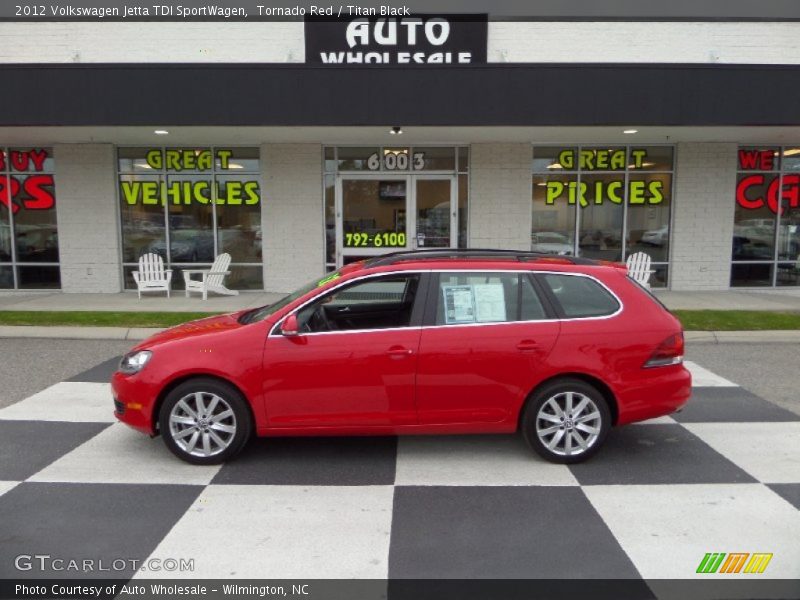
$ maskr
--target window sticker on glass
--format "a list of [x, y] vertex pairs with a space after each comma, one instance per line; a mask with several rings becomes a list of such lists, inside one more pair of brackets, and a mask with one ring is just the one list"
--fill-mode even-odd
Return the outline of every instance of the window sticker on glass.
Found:
[[318, 287], [320, 287], [328, 283], [337, 279], [341, 276], [340, 273], [336, 272], [318, 281], [317, 286]]
[[442, 289], [444, 297], [444, 304], [445, 320], [446, 324], [475, 323], [475, 307], [473, 286], [469, 285], [444, 285]]
[[499, 322], [506, 321], [506, 307], [503, 284], [498, 283], [494, 284], [473, 284], [476, 322]]

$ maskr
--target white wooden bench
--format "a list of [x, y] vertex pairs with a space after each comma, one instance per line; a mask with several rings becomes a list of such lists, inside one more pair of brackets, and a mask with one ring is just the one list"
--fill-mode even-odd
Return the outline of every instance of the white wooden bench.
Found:
[[642, 286], [649, 289], [649, 281], [651, 274], [655, 272], [650, 268], [651, 264], [651, 257], [646, 253], [640, 252], [629, 255], [626, 262], [629, 276]]
[[[186, 297], [189, 297], [191, 292], [197, 292], [202, 294], [203, 300], [206, 300], [209, 292], [225, 295], [238, 295], [239, 291], [226, 288], [223, 284], [224, 277], [231, 272], [227, 270], [231, 261], [231, 257], [229, 253], [224, 253], [217, 256], [210, 270], [201, 269], [183, 270]], [[192, 275], [200, 275], [200, 279], [193, 279]]]
[[140, 300], [142, 292], [157, 291], [166, 291], [168, 299], [170, 296], [170, 288], [172, 276], [172, 270], [164, 268], [164, 262], [160, 255], [153, 253], [148, 253], [140, 256], [138, 271], [133, 271], [132, 275], [136, 284]]

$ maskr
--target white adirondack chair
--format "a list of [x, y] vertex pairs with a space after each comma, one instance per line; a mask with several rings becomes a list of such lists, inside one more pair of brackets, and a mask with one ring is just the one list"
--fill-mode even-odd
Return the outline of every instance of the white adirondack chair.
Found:
[[640, 251], [629, 256], [626, 262], [629, 276], [645, 288], [650, 288], [649, 281], [651, 274], [655, 272], [650, 268], [651, 264], [651, 257], [646, 253]]
[[[229, 253], [224, 253], [217, 256], [210, 270], [197, 269], [195, 270], [183, 270], [183, 274], [185, 285], [186, 297], [189, 297], [191, 292], [197, 292], [202, 294], [203, 300], [206, 300], [209, 292], [225, 295], [238, 295], [239, 291], [226, 288], [223, 284], [224, 277], [231, 272], [227, 270], [231, 261], [231, 257]], [[191, 275], [200, 275], [200, 279], [193, 279]]]
[[140, 257], [138, 271], [133, 271], [132, 275], [137, 285], [138, 295], [140, 300], [142, 292], [155, 291], [166, 291], [168, 299], [170, 296], [170, 288], [172, 276], [172, 270], [164, 268], [164, 262], [160, 255], [153, 253], [147, 253]]

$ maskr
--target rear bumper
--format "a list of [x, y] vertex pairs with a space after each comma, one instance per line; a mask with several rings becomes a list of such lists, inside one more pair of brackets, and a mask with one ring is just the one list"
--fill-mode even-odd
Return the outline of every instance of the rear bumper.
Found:
[[147, 383], [138, 380], [136, 375], [129, 376], [115, 371], [111, 381], [111, 385], [115, 408], [114, 415], [120, 421], [143, 433], [150, 435], [155, 435], [155, 424], [152, 417], [154, 403], [157, 396], [157, 390], [152, 389]]
[[671, 414], [681, 409], [691, 397], [691, 373], [680, 363], [679, 365], [642, 369], [642, 378], [629, 386], [622, 392], [618, 393], [618, 404], [619, 412], [617, 426]]

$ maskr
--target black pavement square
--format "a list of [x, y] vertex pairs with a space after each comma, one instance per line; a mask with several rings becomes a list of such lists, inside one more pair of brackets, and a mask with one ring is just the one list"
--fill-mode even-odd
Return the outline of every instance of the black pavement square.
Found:
[[[23, 482], [0, 497], [0, 556], [9, 558], [0, 562], [0, 578], [91, 578], [129, 578], [136, 572], [130, 562], [146, 559], [199, 495], [204, 487], [181, 485], [145, 485], [46, 483]], [[65, 562], [52, 565], [49, 561], [43, 566], [34, 560], [32, 569], [21, 573], [16, 570], [12, 558], [22, 554], [43, 554]], [[123, 559], [127, 564], [119, 563], [112, 573], [98, 570], [101, 558], [106, 568], [111, 568], [113, 559]], [[81, 568], [84, 560], [94, 560], [94, 570], [85, 571]], [[78, 560], [79, 569], [68, 570], [69, 560]], [[159, 558], [193, 558], [187, 556]]]
[[591, 460], [568, 467], [581, 485], [646, 484], [717, 483], [752, 483], [756, 480], [681, 425], [631, 425], [614, 429], [609, 434], [603, 447]]
[[640, 575], [602, 519], [578, 487], [495, 486], [491, 487], [451, 486], [397, 486], [395, 490], [389, 562], [389, 578], [487, 579], [544, 578], [558, 579], [605, 578], [637, 579]]
[[789, 502], [799, 510], [800, 510], [800, 482], [796, 483], [784, 484], [769, 484], [768, 487], [773, 491]]
[[767, 422], [800, 421], [800, 416], [776, 405], [742, 388], [736, 387], [708, 387], [704, 388], [693, 388], [691, 397], [681, 412], [672, 415], [676, 421], [685, 423], [704, 422]]
[[[25, 480], [90, 439], [110, 425], [106, 423], [85, 423], [7, 420], [0, 420], [0, 480]], [[0, 512], [0, 518], [5, 517]]]
[[223, 466], [211, 483], [217, 484], [306, 485], [392, 485], [395, 478], [397, 443], [396, 437], [308, 437], [278, 438], [259, 438], [252, 441], [239, 457]]
[[111, 379], [112, 375], [116, 371], [122, 357], [118, 356], [100, 363], [91, 368], [68, 379], [65, 381], [72, 382], [85, 382], [108, 383]]

